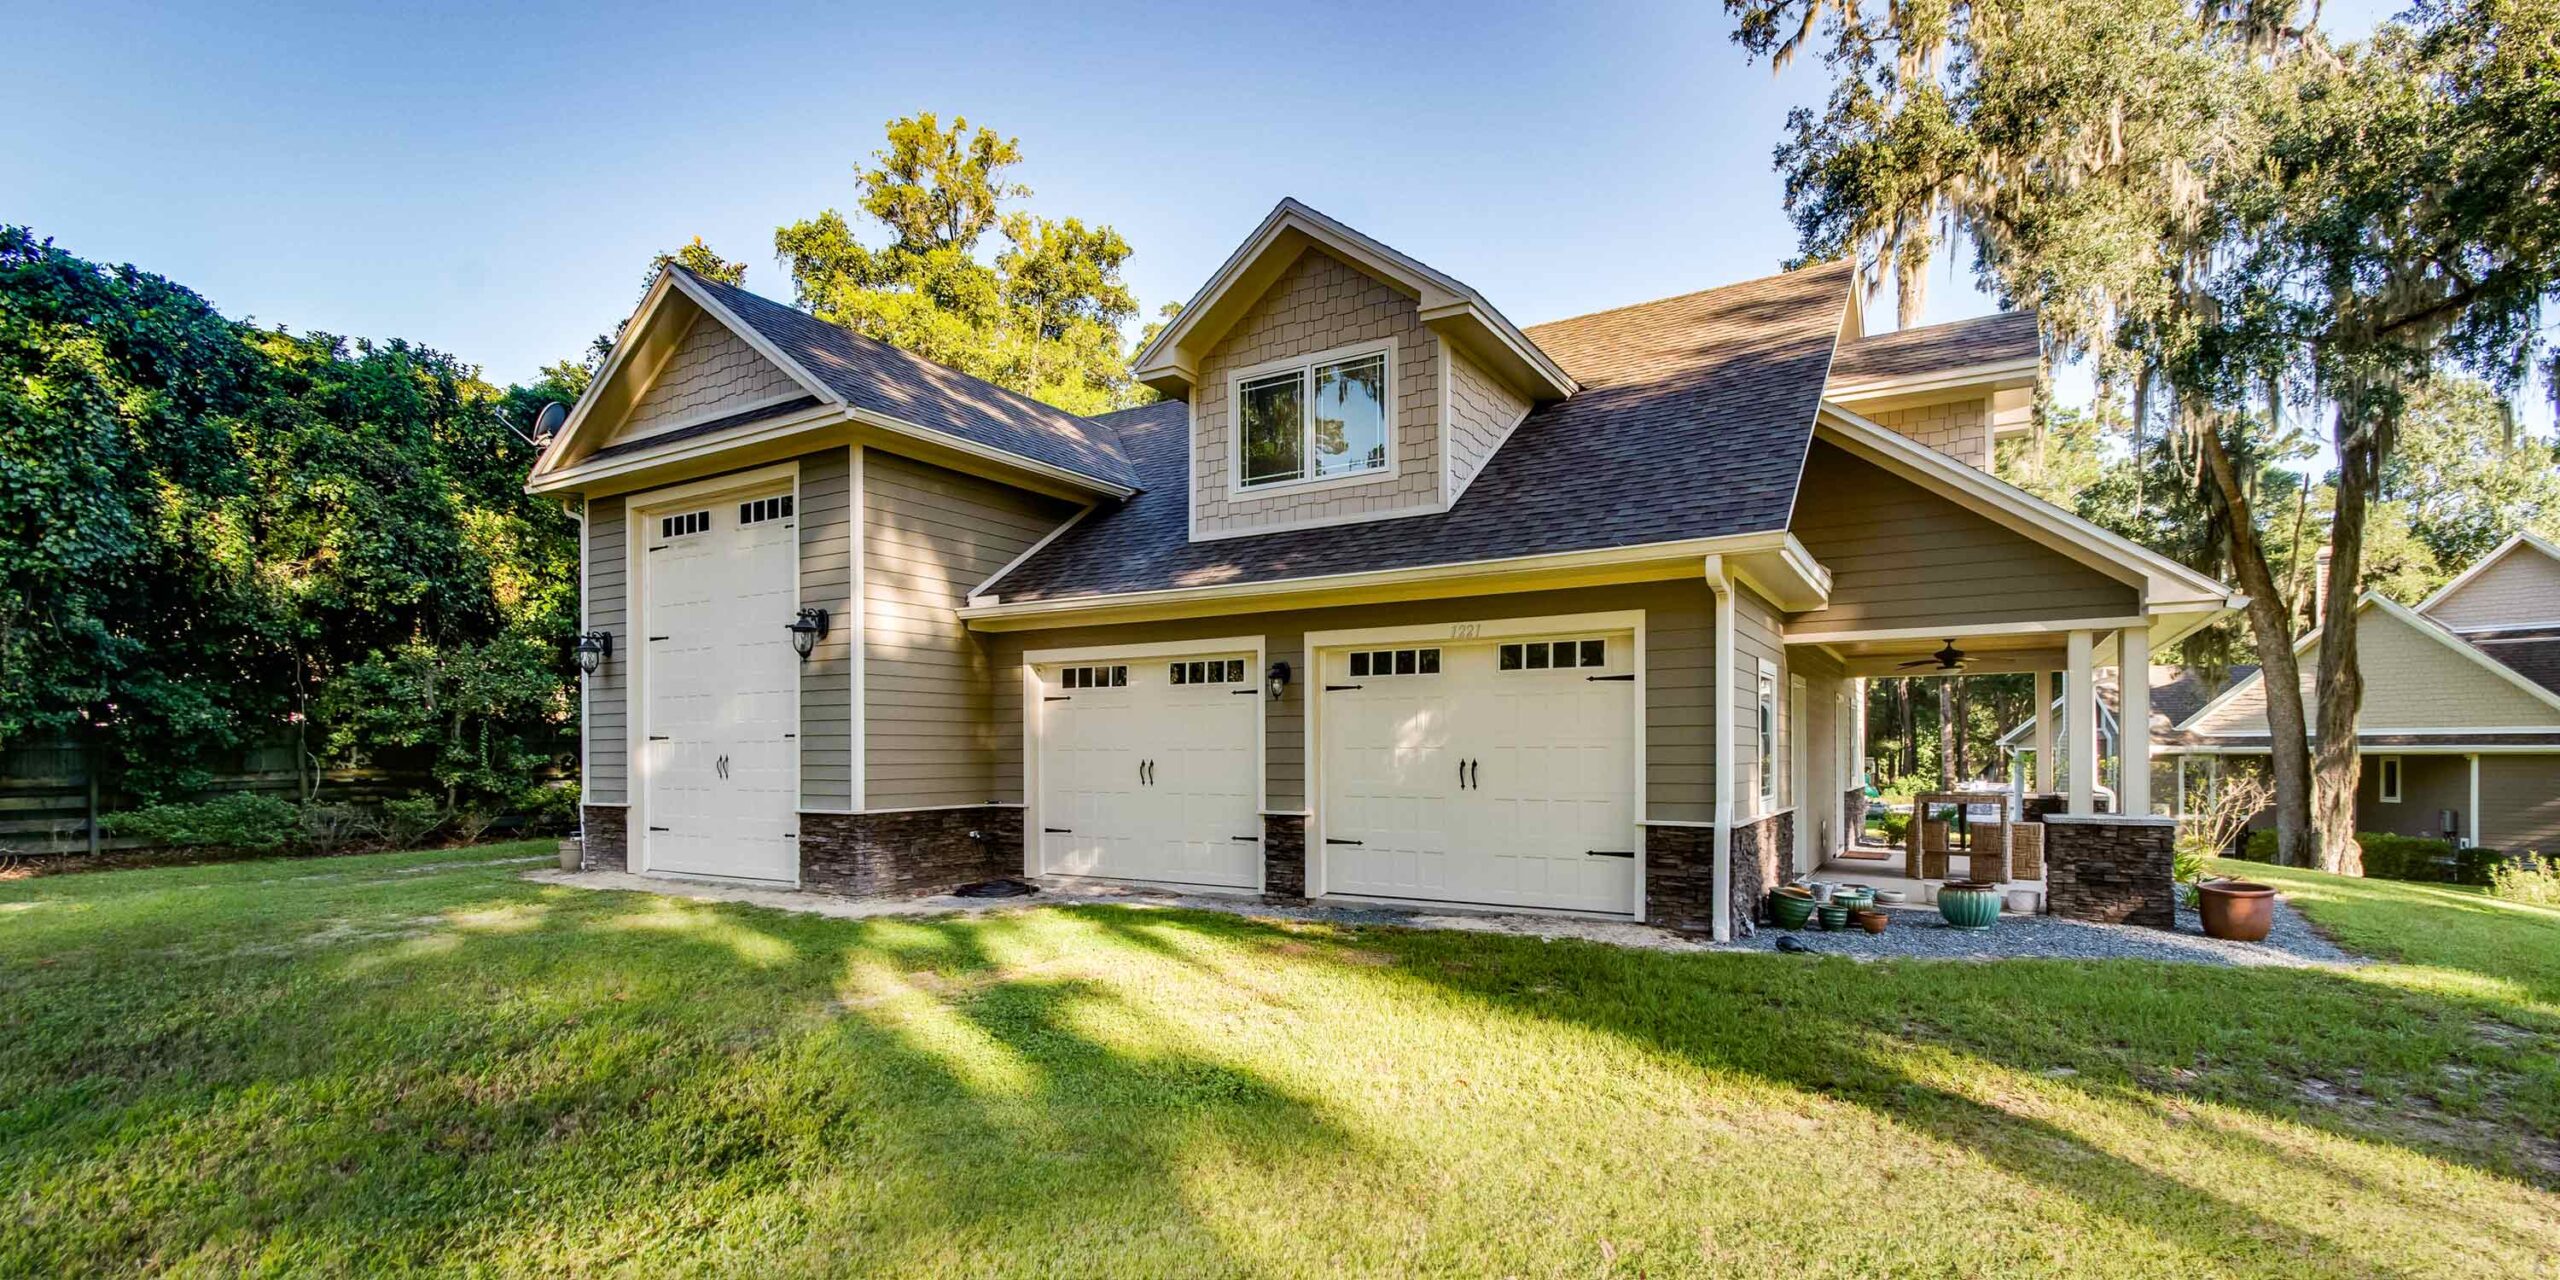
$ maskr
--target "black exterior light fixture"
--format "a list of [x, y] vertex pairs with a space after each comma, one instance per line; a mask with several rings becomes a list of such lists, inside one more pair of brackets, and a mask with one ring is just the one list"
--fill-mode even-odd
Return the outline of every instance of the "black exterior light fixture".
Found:
[[610, 632], [598, 631], [589, 631], [579, 635], [574, 646], [574, 653], [577, 664], [582, 673], [592, 676], [612, 655], [612, 638]]
[[829, 630], [829, 612], [822, 608], [802, 608], [794, 621], [785, 627], [791, 634], [792, 647], [804, 661], [811, 655], [818, 641], [824, 638]]
[[1284, 660], [1272, 662], [1267, 674], [1266, 688], [1270, 698], [1276, 701], [1282, 698], [1291, 677], [1290, 665]]

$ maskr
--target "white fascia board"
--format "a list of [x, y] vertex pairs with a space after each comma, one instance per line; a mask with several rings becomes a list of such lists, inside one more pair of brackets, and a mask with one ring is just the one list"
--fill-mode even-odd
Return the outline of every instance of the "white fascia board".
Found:
[[2031, 385], [2041, 370], [2041, 358], [2033, 355], [1951, 369], [1833, 383], [1826, 387], [1824, 399], [1841, 403], [1973, 389], [1996, 390], [2019, 385]]
[[970, 606], [957, 610], [963, 621], [1024, 627], [1054, 624], [1051, 620], [1089, 613], [1109, 613], [1172, 604], [1255, 601], [1311, 593], [1406, 585], [1437, 584], [1495, 575], [1550, 572], [1559, 573], [1618, 565], [1694, 559], [1710, 555], [1783, 555], [1790, 535], [1779, 531], [1579, 551], [1271, 580], [1221, 586], [1193, 587]]

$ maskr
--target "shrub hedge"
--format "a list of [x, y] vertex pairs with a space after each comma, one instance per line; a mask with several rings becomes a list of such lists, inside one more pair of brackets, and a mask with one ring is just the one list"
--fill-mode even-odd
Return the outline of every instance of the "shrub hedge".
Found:
[[[2363, 854], [2365, 875], [2369, 878], [2489, 886], [2492, 871], [2503, 859], [2498, 851], [2478, 847], [2458, 848], [2447, 840], [2362, 831], [2356, 837]], [[2262, 829], [2250, 833], [2239, 856], [2245, 860], [2274, 863], [2276, 832]]]

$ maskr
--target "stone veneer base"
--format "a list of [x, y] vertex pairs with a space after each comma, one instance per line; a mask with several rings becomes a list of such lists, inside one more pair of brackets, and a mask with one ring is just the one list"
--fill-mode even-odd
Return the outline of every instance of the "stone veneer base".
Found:
[[1710, 826], [1647, 825], [1644, 830], [1646, 921], [1658, 927], [1689, 933], [1710, 933], [1713, 927], [1712, 876], [1714, 832]]
[[858, 895], [893, 894], [947, 889], [962, 883], [1021, 874], [1022, 809], [989, 805], [957, 808], [868, 813], [802, 813], [798, 819], [802, 887]]
[[627, 808], [620, 806], [584, 805], [582, 809], [581, 850], [583, 871], [626, 871], [629, 865], [629, 846], [627, 828]]
[[1263, 824], [1264, 895], [1274, 899], [1302, 900], [1306, 892], [1306, 816], [1294, 814], [1264, 814]]
[[2044, 817], [2048, 910], [2054, 915], [2082, 921], [2131, 924], [2168, 929], [2175, 927], [2174, 848], [2177, 822], [2169, 818], [2110, 816], [2055, 816]]
[[1784, 870], [1791, 857], [1794, 844], [1795, 811], [1791, 810], [1734, 825], [1732, 850], [1731, 905], [1736, 935], [1748, 932], [1754, 922], [1764, 918], [1767, 894], [1785, 880]]

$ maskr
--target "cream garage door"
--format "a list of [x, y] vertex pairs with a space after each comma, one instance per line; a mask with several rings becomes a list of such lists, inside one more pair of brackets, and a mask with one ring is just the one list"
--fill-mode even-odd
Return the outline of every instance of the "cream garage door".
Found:
[[1262, 867], [1257, 779], [1260, 685], [1250, 653], [1222, 652], [1163, 658], [1073, 662], [1038, 666], [1041, 702], [1038, 735], [1039, 868], [1043, 873], [1180, 885], [1250, 889], [1259, 887]]
[[798, 659], [784, 627], [796, 610], [796, 524], [788, 491], [706, 501], [699, 506], [648, 512], [634, 531], [644, 539], [643, 632], [641, 867], [648, 872], [791, 883], [797, 881]]
[[1382, 645], [1322, 654], [1323, 886], [1325, 894], [1630, 916], [1635, 913], [1639, 840], [1634, 795], [1634, 678], [1631, 634], [1560, 635], [1490, 642]]

